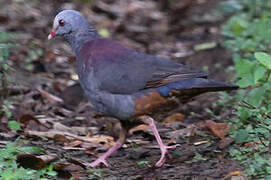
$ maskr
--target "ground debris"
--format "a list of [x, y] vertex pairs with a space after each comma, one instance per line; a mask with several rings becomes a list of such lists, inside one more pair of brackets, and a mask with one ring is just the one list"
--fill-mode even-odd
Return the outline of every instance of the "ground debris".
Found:
[[[13, 114], [12, 118], [20, 123], [22, 130], [16, 132], [9, 129], [8, 124], [9, 119], [5, 116], [0, 115], [0, 148], [19, 137], [36, 146], [41, 147], [45, 150], [45, 155], [27, 154], [20, 154], [17, 158], [21, 164], [30, 164], [30, 168], [41, 168], [54, 161], [54, 168], [62, 179], [114, 179], [215, 179], [244, 177], [239, 174], [233, 173], [242, 169], [236, 162], [224, 156], [217, 158], [221, 151], [226, 152], [232, 141], [228, 136], [228, 124], [203, 120], [212, 119], [205, 111], [218, 96], [205, 94], [185, 105], [181, 105], [179, 109], [169, 114], [162, 113], [156, 118], [162, 120], [162, 125], [158, 125], [162, 138], [168, 143], [177, 145], [176, 151], [171, 151], [172, 157], [161, 169], [155, 169], [149, 166], [139, 166], [142, 162], [153, 165], [159, 156], [159, 149], [147, 125], [139, 125], [130, 130], [127, 141], [121, 149], [109, 159], [111, 168], [88, 169], [88, 164], [100, 154], [115, 144], [114, 133], [110, 133], [114, 119], [98, 116], [91, 106], [91, 102], [87, 102], [80, 87], [74, 66], [76, 62], [69, 46], [57, 39], [53, 42], [46, 41], [52, 26], [52, 18], [62, 9], [75, 9], [80, 11], [92, 22], [99, 32], [105, 32], [111, 38], [118, 40], [124, 45], [138, 51], [173, 59], [179, 62], [201, 68], [205, 66], [209, 67], [210, 77], [219, 80], [229, 79], [230, 74], [225, 77], [224, 68], [218, 68], [214, 65], [219, 61], [221, 67], [225, 67], [231, 64], [229, 54], [219, 45], [222, 39], [219, 33], [216, 17], [212, 17], [211, 10], [215, 8], [218, 0], [207, 1], [193, 0], [175, 1], [133, 0], [121, 1], [103, 0], [84, 3], [80, 1], [30, 1], [26, 2], [19, 0], [17, 1], [4, 1], [0, 7], [0, 30], [12, 32], [16, 34], [14, 41], [17, 46], [10, 51], [10, 60], [12, 64], [12, 77], [15, 81], [14, 86], [7, 88], [9, 92], [8, 100], [13, 102], [11, 110]], [[197, 153], [204, 157], [208, 161], [192, 161]], [[203, 130], [208, 130], [218, 137], [210, 136], [203, 136]], [[222, 120], [226, 116], [220, 115]], [[201, 119], [203, 124], [198, 124]]]

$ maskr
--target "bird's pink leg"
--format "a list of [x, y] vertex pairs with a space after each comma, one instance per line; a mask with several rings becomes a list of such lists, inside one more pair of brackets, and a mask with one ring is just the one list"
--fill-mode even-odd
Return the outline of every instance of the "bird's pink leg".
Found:
[[105, 153], [97, 159], [91, 163], [90, 164], [91, 167], [95, 167], [100, 165], [101, 163], [105, 165], [107, 167], [109, 166], [107, 162], [106, 163], [106, 158], [107, 158], [121, 147], [122, 145], [121, 143], [117, 141], [115, 145], [113, 146]]
[[158, 167], [162, 167], [166, 160], [166, 154], [168, 154], [168, 149], [173, 149], [177, 147], [175, 146], [167, 146], [163, 143], [158, 131], [155, 124], [153, 119], [151, 117], [147, 116], [144, 116], [140, 117], [141, 120], [142, 121], [150, 126], [150, 127], [153, 132], [158, 144], [161, 151], [161, 156], [159, 160], [156, 164], [155, 166]]
[[124, 143], [126, 139], [126, 132], [121, 126], [119, 122], [117, 125], [119, 129], [120, 128], [119, 138], [116, 143], [115, 145], [114, 145], [106, 152], [93, 162], [89, 164], [92, 167], [96, 167], [100, 165], [100, 164], [104, 164], [107, 168], [109, 166], [107, 162], [106, 163], [106, 159], [110, 156], [120, 148], [121, 148]]

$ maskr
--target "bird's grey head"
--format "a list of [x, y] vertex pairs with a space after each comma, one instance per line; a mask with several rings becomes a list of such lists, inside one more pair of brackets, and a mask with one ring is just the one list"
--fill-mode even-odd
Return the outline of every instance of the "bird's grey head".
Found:
[[84, 41], [91, 39], [92, 39], [98, 35], [96, 30], [88, 23], [86, 19], [80, 12], [73, 10], [64, 10], [59, 13], [56, 16], [53, 23], [53, 28], [51, 32], [48, 37], [48, 39], [52, 39], [56, 36], [61, 36], [65, 38], [71, 45], [76, 52], [81, 46]]

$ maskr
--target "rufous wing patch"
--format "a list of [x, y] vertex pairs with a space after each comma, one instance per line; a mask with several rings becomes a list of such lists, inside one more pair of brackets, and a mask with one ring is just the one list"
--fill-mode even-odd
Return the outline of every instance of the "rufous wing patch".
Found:
[[172, 99], [163, 97], [157, 92], [153, 91], [145, 94], [141, 96], [135, 100], [134, 113], [135, 116], [145, 115], [154, 113], [156, 111], [160, 108], [162, 108], [166, 106], [172, 105], [173, 103], [176, 104], [176, 102]]

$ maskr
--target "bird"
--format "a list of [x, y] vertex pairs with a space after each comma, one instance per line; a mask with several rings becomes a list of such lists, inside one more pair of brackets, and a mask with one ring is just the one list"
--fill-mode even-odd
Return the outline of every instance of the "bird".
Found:
[[76, 56], [76, 63], [80, 84], [86, 96], [94, 107], [96, 111], [104, 115], [118, 119], [120, 121], [116, 125], [119, 131], [119, 136], [115, 144], [93, 162], [88, 164], [92, 167], [96, 167], [102, 165], [109, 166], [107, 158], [119, 149], [125, 143], [127, 132], [134, 124], [141, 123], [148, 124], [154, 135], [161, 151], [161, 155], [155, 166], [159, 167], [163, 166], [166, 160], [166, 155], [169, 155], [168, 150], [176, 148], [175, 145], [168, 146], [162, 140], [157, 129], [153, 115], [167, 108], [180, 103], [185, 103], [195, 96], [206, 92], [215, 91], [226, 91], [239, 89], [237, 86], [230, 83], [220, 82], [207, 78], [208, 74], [200, 69], [194, 68], [188, 66], [169, 59], [138, 52], [130, 48], [124, 46], [113, 40], [100, 36], [96, 29], [87, 20], [79, 11], [73, 10], [63, 10], [56, 15], [53, 22], [53, 27], [51, 32], [48, 36], [49, 40], [58, 36], [63, 37], [70, 45]]

